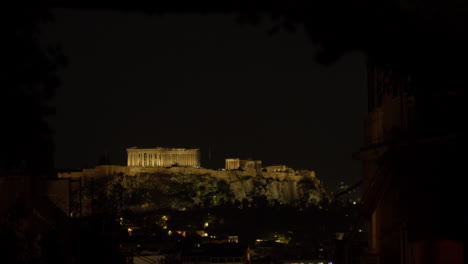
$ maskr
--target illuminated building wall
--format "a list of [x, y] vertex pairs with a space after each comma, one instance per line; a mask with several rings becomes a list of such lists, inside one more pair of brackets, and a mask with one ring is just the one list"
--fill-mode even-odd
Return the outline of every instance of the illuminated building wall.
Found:
[[262, 167], [262, 162], [259, 160], [240, 160], [240, 168], [244, 170], [253, 170], [258, 172], [261, 171]]
[[228, 170], [232, 170], [239, 169], [240, 167], [240, 159], [236, 158], [235, 159], [231, 158], [229, 159], [225, 159], [225, 169]]
[[134, 147], [127, 149], [127, 158], [128, 156], [127, 166], [138, 167], [169, 167], [174, 165], [186, 167], [200, 167], [200, 149], [170, 148], [160, 148], [160, 147], [149, 149], [141, 149]]
[[258, 172], [261, 171], [262, 167], [262, 162], [259, 160], [243, 160], [236, 158], [228, 158], [230, 159], [225, 159], [226, 164], [225, 167], [226, 170], [234, 170], [238, 169], [247, 170], [253, 170]]

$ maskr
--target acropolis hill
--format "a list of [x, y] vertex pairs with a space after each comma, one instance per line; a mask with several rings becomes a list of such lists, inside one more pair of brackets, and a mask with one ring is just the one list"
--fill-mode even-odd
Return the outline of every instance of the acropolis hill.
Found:
[[[245, 199], [251, 200], [253, 196], [264, 196], [269, 200], [275, 200], [283, 203], [287, 203], [299, 200], [314, 204], [325, 198], [326, 193], [316, 176], [314, 171], [304, 170], [297, 171], [284, 165], [267, 166], [263, 168], [261, 160], [243, 160], [236, 158], [226, 159], [225, 169], [220, 170], [208, 169], [200, 166], [200, 149], [166, 148], [143, 149], [134, 147], [127, 149], [127, 166], [111, 165], [103, 165], [77, 172], [58, 173], [58, 178], [80, 178], [84, 180], [105, 178], [120, 184], [125, 188], [130, 186], [135, 187], [136, 182], [141, 182], [140, 188], [147, 188], [148, 184], [157, 188], [163, 193], [172, 193], [163, 186], [176, 184], [188, 186], [200, 185], [200, 190], [193, 190], [196, 194], [210, 186], [219, 186], [219, 182], [226, 182], [235, 200], [241, 201]], [[195, 203], [198, 198], [194, 197]]]

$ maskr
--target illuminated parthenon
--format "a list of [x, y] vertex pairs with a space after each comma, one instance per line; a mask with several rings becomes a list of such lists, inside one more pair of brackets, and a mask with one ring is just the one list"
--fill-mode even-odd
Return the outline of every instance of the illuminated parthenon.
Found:
[[148, 149], [142, 149], [133, 147], [127, 149], [127, 158], [128, 156], [127, 166], [146, 167], [169, 167], [174, 165], [186, 167], [200, 167], [200, 149], [170, 148], [162, 148], [160, 147]]

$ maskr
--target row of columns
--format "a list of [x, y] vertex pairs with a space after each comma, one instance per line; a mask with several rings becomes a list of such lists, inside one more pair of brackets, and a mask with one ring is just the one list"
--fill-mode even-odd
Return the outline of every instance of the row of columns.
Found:
[[168, 167], [177, 164], [180, 166], [198, 167], [200, 166], [199, 155], [197, 152], [190, 152], [184, 153], [185, 151], [181, 153], [162, 152], [140, 151], [133, 151], [128, 153], [128, 160], [127, 162], [128, 166], [149, 167]]
[[240, 165], [240, 159], [226, 159], [225, 162], [226, 160], [225, 168], [226, 170], [230, 170], [239, 169]]

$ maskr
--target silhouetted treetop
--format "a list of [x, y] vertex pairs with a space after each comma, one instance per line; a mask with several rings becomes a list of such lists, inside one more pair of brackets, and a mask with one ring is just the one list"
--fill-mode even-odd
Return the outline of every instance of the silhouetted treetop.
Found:
[[3, 8], [0, 13], [2, 44], [1, 56], [2, 70], [0, 74], [1, 94], [0, 112], [4, 123], [1, 140], [0, 161], [0, 174], [20, 174], [24, 175], [41, 174], [49, 172], [53, 169], [53, 155], [52, 132], [44, 117], [54, 113], [54, 109], [49, 105], [49, 101], [54, 95], [60, 81], [56, 74], [59, 68], [64, 65], [65, 61], [57, 46], [49, 46], [40, 42], [40, 24], [49, 21], [52, 17], [47, 8]]

